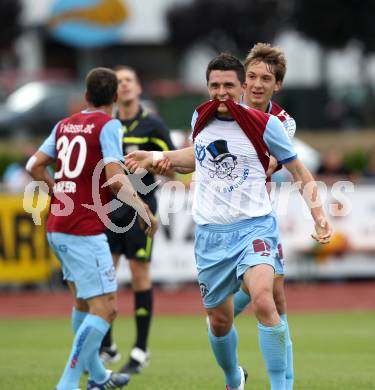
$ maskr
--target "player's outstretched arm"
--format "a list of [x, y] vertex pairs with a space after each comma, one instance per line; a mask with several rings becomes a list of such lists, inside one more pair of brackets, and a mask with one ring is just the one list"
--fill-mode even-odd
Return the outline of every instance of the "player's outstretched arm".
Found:
[[39, 181], [44, 181], [48, 186], [50, 195], [53, 192], [54, 180], [48, 171], [47, 167], [56, 161], [46, 154], [38, 150], [28, 161], [25, 168], [29, 173], [34, 180]]
[[195, 167], [194, 147], [193, 146], [186, 148], [177, 150], [160, 152], [146, 151], [135, 151], [125, 156], [125, 166], [132, 172], [140, 168], [149, 169], [151, 168], [163, 170], [172, 169], [188, 171], [187, 170], [193, 171]]
[[315, 240], [321, 243], [328, 243], [332, 234], [332, 230], [326, 218], [320, 199], [317, 184], [309, 170], [302, 164], [300, 160], [296, 159], [288, 163], [283, 164], [293, 176], [294, 182], [300, 182], [301, 184], [300, 192], [310, 210], [315, 223], [315, 232], [312, 236]]
[[183, 174], [187, 174], [191, 173], [195, 171], [195, 166], [193, 170], [190, 166], [189, 168], [185, 167], [173, 167], [172, 169], [172, 165], [167, 157], [163, 157], [165, 158], [154, 163], [153, 164], [153, 168], [148, 170], [152, 173], [157, 175], [170, 176], [174, 176], [175, 173]]
[[116, 162], [111, 162], [105, 165], [105, 170], [107, 182], [111, 189], [120, 200], [134, 208], [145, 222], [148, 226], [145, 232], [152, 237], [157, 229], [157, 221], [147, 204], [143, 202], [134, 188], [129, 179], [124, 173], [123, 166]]

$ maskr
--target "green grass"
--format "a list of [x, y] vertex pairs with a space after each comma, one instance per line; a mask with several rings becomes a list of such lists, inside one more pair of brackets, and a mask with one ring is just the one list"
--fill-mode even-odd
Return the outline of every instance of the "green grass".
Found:
[[[293, 336], [296, 374], [295, 389], [318, 390], [366, 390], [375, 389], [375, 313], [363, 313], [315, 314], [291, 314], [289, 320]], [[179, 317], [159, 317], [154, 319], [151, 346], [152, 358], [150, 367], [145, 370], [143, 374], [132, 379], [129, 389], [136, 390], [224, 390], [222, 375], [211, 354], [206, 335], [205, 321], [203, 317], [181, 316]], [[55, 385], [62, 370], [69, 352], [71, 340], [70, 324], [68, 320], [1, 320], [0, 325], [0, 390], [52, 390]], [[240, 362], [248, 369], [250, 376], [247, 388], [255, 390], [269, 389], [266, 374], [257, 343], [256, 322], [252, 316], [246, 315], [237, 319], [237, 327], [240, 339], [239, 352]], [[133, 337], [133, 324], [131, 319], [120, 318], [115, 324], [115, 335], [116, 341], [124, 355], [129, 351]], [[119, 368], [121, 362], [113, 367]], [[82, 389], [86, 389], [82, 381]]]

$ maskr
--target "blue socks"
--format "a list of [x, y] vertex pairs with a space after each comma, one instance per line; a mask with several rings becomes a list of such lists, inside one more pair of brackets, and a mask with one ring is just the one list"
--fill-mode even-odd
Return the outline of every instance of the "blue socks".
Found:
[[281, 320], [280, 324], [271, 327], [265, 326], [258, 322], [259, 336], [259, 343], [261, 352], [262, 352], [271, 385], [271, 390], [286, 390], [286, 368], [287, 364], [286, 343], [286, 324]]
[[214, 335], [209, 326], [208, 335], [212, 350], [219, 365], [223, 370], [225, 375], [226, 384], [232, 388], [236, 388], [240, 385], [241, 379], [241, 374], [240, 370], [238, 366], [237, 351], [237, 343], [238, 339], [236, 330], [233, 325], [231, 329], [225, 336], [218, 337]]
[[286, 338], [287, 358], [286, 379], [286, 390], [293, 390], [294, 378], [293, 355], [292, 341], [291, 341], [288, 324], [287, 317], [286, 313], [279, 316], [284, 322], [286, 326]]
[[104, 382], [109, 375], [100, 360], [99, 355], [99, 349], [103, 338], [109, 328], [110, 324], [100, 317], [88, 313], [76, 333], [71, 353], [62, 376], [57, 387], [58, 390], [68, 390], [80, 388], [79, 387], [80, 378], [85, 368], [89, 366], [90, 377], [96, 382]]
[[88, 313], [87, 312], [83, 312], [78, 310], [73, 306], [72, 313], [72, 326], [73, 332], [75, 335], [77, 331]]
[[234, 317], [235, 317], [239, 314], [248, 306], [251, 301], [251, 299], [250, 295], [245, 292], [241, 287], [234, 295], [233, 297], [234, 313]]

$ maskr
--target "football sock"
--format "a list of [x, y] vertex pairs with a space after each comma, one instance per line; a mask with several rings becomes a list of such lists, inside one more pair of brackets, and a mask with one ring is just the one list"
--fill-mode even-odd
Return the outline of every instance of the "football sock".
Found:
[[286, 328], [285, 323], [281, 320], [280, 324], [271, 327], [265, 326], [258, 322], [260, 349], [263, 355], [271, 386], [271, 390], [284, 390], [286, 385]]
[[279, 316], [284, 322], [286, 326], [286, 338], [287, 358], [286, 379], [286, 390], [293, 390], [294, 378], [293, 355], [293, 351], [292, 342], [290, 335], [286, 313]]
[[238, 366], [237, 349], [237, 342], [238, 340], [237, 333], [233, 325], [231, 329], [225, 336], [220, 336], [218, 337], [214, 335], [209, 326], [208, 334], [211, 347], [217, 362], [224, 372], [225, 378], [226, 383], [229, 387], [236, 388], [240, 385], [241, 379], [241, 374], [240, 370]]
[[136, 292], [134, 293], [135, 305], [135, 311], [136, 333], [136, 339], [135, 346], [145, 351], [147, 350], [147, 344], [148, 338], [151, 322], [153, 310], [153, 296], [152, 289], [148, 289], [148, 290]]
[[235, 317], [239, 314], [250, 304], [251, 300], [251, 298], [249, 294], [245, 292], [241, 287], [234, 295], [233, 299], [234, 309], [234, 315]]
[[87, 312], [83, 312], [78, 310], [73, 306], [72, 313], [72, 326], [73, 332], [75, 335], [77, 331], [88, 313]]
[[57, 390], [77, 389], [79, 386], [80, 378], [84, 369], [87, 367], [89, 368], [90, 378], [97, 382], [102, 382], [106, 380], [108, 376], [108, 374], [99, 357], [99, 349], [102, 340], [109, 327], [109, 323], [100, 317], [88, 313], [86, 317], [77, 331], [73, 343], [72, 350], [63, 373], [57, 386]]
[[104, 348], [110, 348], [112, 345], [112, 331], [113, 325], [111, 325], [108, 331], [104, 337], [101, 345], [101, 349]]

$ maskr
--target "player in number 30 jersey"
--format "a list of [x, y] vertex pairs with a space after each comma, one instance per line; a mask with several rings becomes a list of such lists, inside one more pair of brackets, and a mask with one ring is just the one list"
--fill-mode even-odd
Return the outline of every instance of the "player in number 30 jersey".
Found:
[[[103, 158], [108, 162], [115, 159], [119, 161], [123, 159], [120, 146], [120, 139], [121, 125], [119, 121], [113, 119], [103, 111], [83, 111], [61, 121], [56, 126], [50, 137], [41, 148], [52, 157], [56, 157], [56, 166], [54, 192], [51, 202], [51, 207], [65, 207], [62, 203], [63, 198], [57, 196], [63, 192], [71, 199], [71, 203], [74, 207], [71, 214], [67, 216], [57, 216], [50, 212], [47, 224], [47, 232], [62, 232], [70, 234], [91, 235], [103, 233], [105, 228], [97, 213], [93, 210], [83, 206], [93, 204], [92, 184], [93, 174], [97, 165]], [[111, 199], [110, 187], [103, 187], [105, 180], [104, 170], [102, 168], [98, 180], [101, 204], [106, 205]]]
[[[117, 78], [112, 70], [104, 68], [95, 68], [86, 77], [86, 90], [87, 110], [76, 114], [59, 122], [37, 152], [29, 160], [26, 167], [34, 179], [46, 183], [52, 197], [47, 226], [47, 234], [48, 240], [60, 263], [64, 277], [75, 300], [72, 313], [72, 323], [75, 336], [71, 353], [55, 390], [78, 389], [81, 375], [88, 369], [89, 375], [87, 389], [109, 389], [121, 388], [129, 382], [129, 376], [125, 374], [116, 374], [107, 371], [99, 358], [99, 347], [104, 337], [116, 315], [116, 293], [117, 288], [116, 275], [107, 239], [104, 233], [106, 227], [101, 218], [102, 208], [110, 199], [110, 188], [118, 198], [134, 207], [146, 222], [152, 224], [148, 229], [151, 236], [156, 228], [156, 221], [149, 209], [138, 196], [123, 170], [120, 130], [120, 122], [111, 118], [112, 108], [117, 96]], [[54, 179], [49, 174], [47, 166], [56, 162]], [[96, 209], [89, 208], [95, 202], [96, 197]]]

